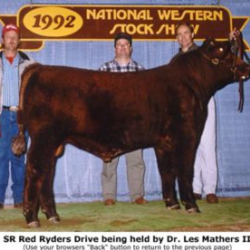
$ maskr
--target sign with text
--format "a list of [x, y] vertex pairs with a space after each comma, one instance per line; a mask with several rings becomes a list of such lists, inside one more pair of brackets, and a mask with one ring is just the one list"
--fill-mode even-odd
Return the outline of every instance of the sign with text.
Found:
[[[218, 6], [166, 6], [134, 5], [24, 5], [18, 12], [16, 16], [4, 15], [0, 15], [0, 20], [3, 25], [10, 22], [15, 23], [19, 26], [21, 34], [21, 48], [29, 50], [38, 50], [42, 48], [45, 41], [48, 40], [92, 41], [113, 40], [115, 34], [119, 32], [125, 32], [133, 36], [133, 40], [150, 41], [171, 41], [175, 40], [175, 29], [178, 24], [183, 21], [188, 22], [193, 25], [196, 39], [201, 41], [207, 37], [213, 37], [220, 40], [228, 39], [228, 35], [234, 26], [242, 31], [248, 22], [250, 17], [232, 17], [230, 11], [224, 7]], [[245, 40], [246, 49], [250, 47]]]

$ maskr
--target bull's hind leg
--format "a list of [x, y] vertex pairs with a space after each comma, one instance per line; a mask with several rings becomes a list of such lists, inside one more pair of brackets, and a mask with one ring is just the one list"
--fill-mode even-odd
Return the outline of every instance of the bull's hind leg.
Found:
[[172, 155], [167, 151], [163, 149], [158, 147], [159, 148], [155, 148], [155, 150], [158, 166], [161, 179], [162, 183], [162, 189], [163, 197], [166, 207], [171, 210], [178, 209], [180, 209], [180, 206], [177, 197], [175, 186], [175, 182], [177, 174], [177, 169], [175, 168], [175, 164], [173, 164], [173, 162]]
[[[54, 175], [55, 161], [55, 149], [53, 141], [53, 136], [48, 137], [48, 132], [46, 135], [40, 134], [34, 138], [31, 139], [31, 145], [28, 153], [26, 173], [26, 177], [24, 195], [24, 215], [26, 219], [27, 224], [31, 227], [36, 227], [40, 226], [40, 223], [38, 217], [39, 204], [41, 203], [42, 209], [45, 213], [48, 218], [55, 217], [59, 218], [55, 210], [55, 206], [53, 193], [52, 188]], [[49, 140], [44, 139], [49, 137]]]
[[47, 172], [46, 176], [44, 180], [44, 183], [41, 189], [40, 196], [40, 203], [42, 212], [45, 214], [47, 219], [51, 222], [56, 223], [60, 222], [60, 218], [56, 211], [56, 207], [54, 197], [53, 187], [55, 170], [55, 161], [53, 165], [48, 170], [48, 174]]

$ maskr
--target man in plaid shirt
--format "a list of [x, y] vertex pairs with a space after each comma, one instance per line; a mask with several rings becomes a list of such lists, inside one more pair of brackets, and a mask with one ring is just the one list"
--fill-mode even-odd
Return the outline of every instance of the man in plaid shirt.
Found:
[[120, 65], [116, 58], [114, 58], [114, 59], [110, 61], [103, 64], [100, 68], [100, 70], [104, 71], [115, 72], [131, 72], [135, 71], [144, 70], [144, 67], [135, 61], [131, 60], [129, 61], [127, 65]]
[[[115, 51], [115, 58], [112, 60], [103, 64], [98, 70], [104, 71], [115, 72], [130, 72], [144, 70], [144, 67], [132, 59], [131, 57], [133, 49], [132, 46], [132, 37], [125, 33], [118, 33], [115, 37], [114, 43]], [[137, 204], [144, 204], [148, 203], [144, 198], [144, 183], [145, 165], [142, 156], [142, 150], [138, 150], [125, 154], [127, 169], [128, 186], [130, 194], [131, 201]], [[117, 157], [107, 164], [105, 162], [103, 166], [102, 179], [102, 184], [104, 200], [104, 205], [113, 205], [115, 204], [117, 189], [117, 168], [119, 157]]]

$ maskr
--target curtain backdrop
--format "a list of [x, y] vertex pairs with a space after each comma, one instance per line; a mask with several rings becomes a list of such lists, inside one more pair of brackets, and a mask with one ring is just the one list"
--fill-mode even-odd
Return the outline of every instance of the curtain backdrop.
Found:
[[[250, 81], [245, 82], [245, 103], [244, 110], [241, 114], [237, 110], [239, 98], [237, 84], [231, 85], [216, 93], [217, 121], [217, 151], [219, 172], [218, 193], [219, 196], [250, 196]], [[68, 144], [63, 155], [57, 162], [54, 187], [56, 202], [86, 202], [98, 200], [102, 200], [101, 178], [102, 166], [102, 161], [98, 158], [88, 153], [78, 149]], [[73, 66], [81, 68], [96, 69], [103, 63], [113, 58], [114, 54], [113, 42], [69, 41], [46, 41], [44, 47], [41, 51], [29, 54], [37, 61], [44, 64]], [[149, 5], [220, 5], [228, 8], [233, 16], [248, 16], [250, 12], [250, 0], [244, 0], [201, 1], [193, 0], [172, 1], [164, 0], [148, 0], [106, 1], [100, 0], [84, 1], [56, 0], [52, 1], [12, 0], [13, 1], [0, 0], [0, 14], [10, 14], [15, 15], [22, 6], [28, 4], [101, 4], [117, 4], [130, 5], [134, 4]], [[133, 55], [133, 59], [143, 64], [146, 68], [152, 68], [167, 63], [177, 53], [178, 45], [176, 42], [159, 42], [135, 41], [133, 45], [134, 50]], [[150, 200], [161, 199], [161, 185], [153, 149], [145, 149], [143, 152], [146, 166], [145, 183], [145, 187], [146, 199]], [[125, 201], [129, 201], [125, 160], [123, 156], [121, 156], [118, 168], [118, 200]], [[244, 29], [243, 35], [250, 45], [250, 22]], [[6, 202], [12, 204], [11, 179], [7, 192]], [[2, 27], [0, 24], [0, 32]]]

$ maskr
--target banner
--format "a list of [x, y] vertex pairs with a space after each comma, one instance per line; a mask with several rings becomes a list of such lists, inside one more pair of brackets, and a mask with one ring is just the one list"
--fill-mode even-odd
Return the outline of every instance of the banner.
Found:
[[[24, 5], [18, 12], [16, 16], [10, 15], [0, 15], [0, 20], [3, 25], [10, 22], [18, 25], [21, 33], [21, 41], [20, 48], [28, 50], [40, 50], [46, 41], [50, 40], [57, 41], [63, 40], [76, 41], [102, 41], [113, 40], [115, 34], [119, 32], [125, 32], [133, 36], [133, 40], [146, 41], [173, 41], [176, 39], [175, 34], [176, 25], [184, 21], [193, 24], [196, 40], [203, 40], [208, 37], [213, 37], [219, 40], [226, 40], [231, 30], [235, 27], [242, 31], [248, 22], [250, 17], [233, 17], [227, 8], [219, 6], [181, 6], [119, 5]], [[245, 44], [246, 50], [250, 48], [245, 40]]]

